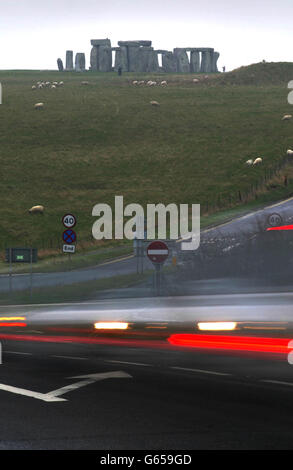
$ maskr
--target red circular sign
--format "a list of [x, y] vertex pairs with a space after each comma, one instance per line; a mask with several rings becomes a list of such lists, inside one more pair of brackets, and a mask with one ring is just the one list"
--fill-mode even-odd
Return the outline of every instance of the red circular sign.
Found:
[[67, 228], [73, 228], [76, 224], [76, 219], [74, 215], [68, 213], [63, 216], [62, 221], [63, 225]]
[[155, 264], [164, 263], [168, 257], [169, 253], [169, 249], [167, 244], [165, 242], [159, 241], [153, 241], [148, 245], [147, 250], [147, 255], [150, 260]]

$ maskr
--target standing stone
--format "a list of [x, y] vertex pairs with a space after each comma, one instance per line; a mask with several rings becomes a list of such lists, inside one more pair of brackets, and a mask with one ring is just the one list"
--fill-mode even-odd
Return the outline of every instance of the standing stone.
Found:
[[66, 53], [66, 70], [68, 71], [72, 71], [73, 69], [73, 51], [69, 50], [67, 50]]
[[183, 48], [175, 48], [174, 50], [174, 54], [176, 58], [177, 64], [177, 71], [183, 73], [189, 73], [190, 71], [190, 66], [188, 56], [186, 50]]
[[112, 51], [111, 46], [99, 46], [98, 51], [99, 71], [104, 72], [108, 72], [112, 70]]
[[200, 58], [199, 51], [191, 51], [190, 60], [190, 72], [193, 73], [199, 73], [200, 71]]
[[203, 50], [202, 53], [201, 70], [199, 70], [203, 73], [211, 73], [212, 71], [212, 59], [213, 51], [209, 50]]
[[128, 64], [129, 72], [137, 72], [139, 68], [139, 46], [135, 46], [132, 45], [128, 46]]
[[123, 72], [127, 72], [128, 70], [128, 64], [127, 47], [125, 46], [119, 46], [121, 47], [117, 48], [115, 55], [115, 63], [114, 70], [117, 71], [120, 66]]
[[162, 67], [164, 72], [169, 73], [176, 73], [177, 71], [177, 62], [176, 58], [172, 52], [167, 52], [163, 54], [162, 55]]
[[95, 46], [93, 46], [91, 50], [90, 58], [91, 70], [96, 70], [97, 72], [99, 65], [99, 48]]
[[215, 51], [213, 54], [212, 61], [212, 72], [217, 73], [218, 73], [217, 61], [218, 61], [220, 54], [220, 53]]
[[153, 47], [148, 46], [144, 46], [139, 48], [138, 52], [137, 63], [137, 72], [146, 72], [155, 70], [157, 66], [156, 63], [156, 57], [154, 57], [154, 51]]
[[151, 48], [148, 58], [147, 70], [145, 71], [150, 72], [157, 72], [159, 71], [159, 67], [158, 56], [157, 52], [152, 49], [154, 48]]
[[75, 62], [75, 71], [77, 72], [81, 72], [85, 71], [85, 54], [83, 53], [76, 53]]
[[65, 71], [64, 70], [63, 62], [59, 57], [57, 60], [58, 70], [61, 72]]

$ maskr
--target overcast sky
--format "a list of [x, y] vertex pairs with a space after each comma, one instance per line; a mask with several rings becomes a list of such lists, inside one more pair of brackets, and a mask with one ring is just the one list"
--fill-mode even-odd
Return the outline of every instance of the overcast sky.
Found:
[[56, 60], [59, 56], [65, 61], [65, 50], [70, 49], [76, 52], [86, 52], [87, 66], [89, 67], [90, 39], [110, 38], [113, 46], [117, 45], [117, 40], [132, 40], [141, 39], [152, 40], [154, 48], [171, 50], [175, 47], [214, 47], [221, 55], [218, 63], [220, 68], [225, 65], [227, 70], [263, 60], [272, 61], [293, 61], [293, 0], [146, 0], [0, 0], [0, 69], [57, 69]]

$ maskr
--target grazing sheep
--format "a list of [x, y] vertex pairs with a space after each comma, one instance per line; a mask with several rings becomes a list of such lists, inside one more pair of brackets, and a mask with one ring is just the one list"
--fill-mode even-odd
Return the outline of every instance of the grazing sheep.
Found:
[[36, 205], [38, 206], [34, 206], [30, 208], [28, 212], [31, 214], [42, 214], [43, 216], [44, 212], [44, 206], [40, 205]]
[[41, 103], [36, 103], [34, 106], [34, 108], [38, 110], [39, 109], [43, 109], [44, 107], [44, 103], [43, 103], [39, 102]]
[[193, 79], [193, 83], [198, 83], [199, 81], [199, 79], [195, 78]]
[[50, 82], [48, 80], [46, 83], [45, 81], [45, 86], [48, 87], [50, 86]]
[[89, 85], [89, 82], [87, 81], [83, 81], [82, 80], [81, 85]]
[[285, 115], [282, 117], [282, 121], [288, 120], [292, 119], [292, 115]]
[[51, 89], [56, 89], [56, 85], [53, 84], [51, 87]]
[[160, 104], [156, 101], [150, 101], [150, 104], [153, 106], [160, 106]]
[[287, 151], [287, 156], [293, 156], [293, 150], [289, 149]]
[[32, 90], [36, 90], [37, 87], [34, 85], [32, 86]]
[[137, 84], [140, 85], [144, 85], [145, 83], [145, 81], [143, 80], [140, 81], [139, 80]]
[[64, 82], [62, 81], [60, 81], [59, 84], [59, 86], [64, 86]]
[[167, 81], [162, 81], [161, 84], [161, 86], [166, 86], [167, 85]]
[[250, 159], [246, 161], [246, 164], [249, 166], [253, 165], [253, 161], [254, 160]]
[[262, 163], [263, 159], [260, 157], [256, 158], [253, 162], [253, 165], [257, 165]]
[[136, 80], [132, 82], [132, 85], [137, 85], [138, 83], [138, 81]]
[[38, 88], [41, 89], [43, 88], [43, 84], [39, 83], [41, 84], [38, 84]]

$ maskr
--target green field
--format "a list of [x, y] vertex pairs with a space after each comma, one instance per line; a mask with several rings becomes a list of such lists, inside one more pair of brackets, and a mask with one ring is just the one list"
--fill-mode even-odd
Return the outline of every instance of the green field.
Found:
[[[0, 81], [3, 87], [3, 103], [0, 107], [0, 249], [10, 245], [39, 247], [42, 257], [60, 253], [63, 214], [69, 211], [77, 216], [78, 247], [82, 251], [106, 245], [92, 241], [91, 231], [93, 222], [92, 209], [96, 203], [106, 202], [113, 206], [115, 195], [123, 195], [126, 203], [201, 203], [203, 214], [209, 214], [249, 202], [274, 200], [293, 193], [293, 174], [290, 165], [285, 166], [280, 173], [276, 171], [281, 164], [288, 148], [293, 148], [293, 121], [282, 122], [280, 117], [293, 111], [287, 100], [289, 80], [293, 80], [293, 63], [270, 64], [266, 63], [242, 68], [230, 73], [212, 75], [207, 79], [198, 74], [201, 83], [191, 83], [195, 75], [123, 74], [121, 78], [114, 73], [61, 73], [49, 71], [0, 71]], [[155, 79], [168, 81], [168, 87], [136, 87], [131, 84], [134, 79]], [[39, 80], [64, 80], [64, 88], [35, 90], [30, 89]], [[45, 205], [45, 216], [30, 216], [27, 209], [36, 204]], [[263, 165], [252, 168], [245, 165], [246, 159], [263, 156]], [[33, 105], [42, 101], [46, 106], [38, 112]], [[159, 101], [160, 107], [151, 107], [150, 100]], [[287, 186], [282, 185], [285, 173], [288, 177]], [[89, 86], [81, 85], [82, 80], [89, 80]]]

